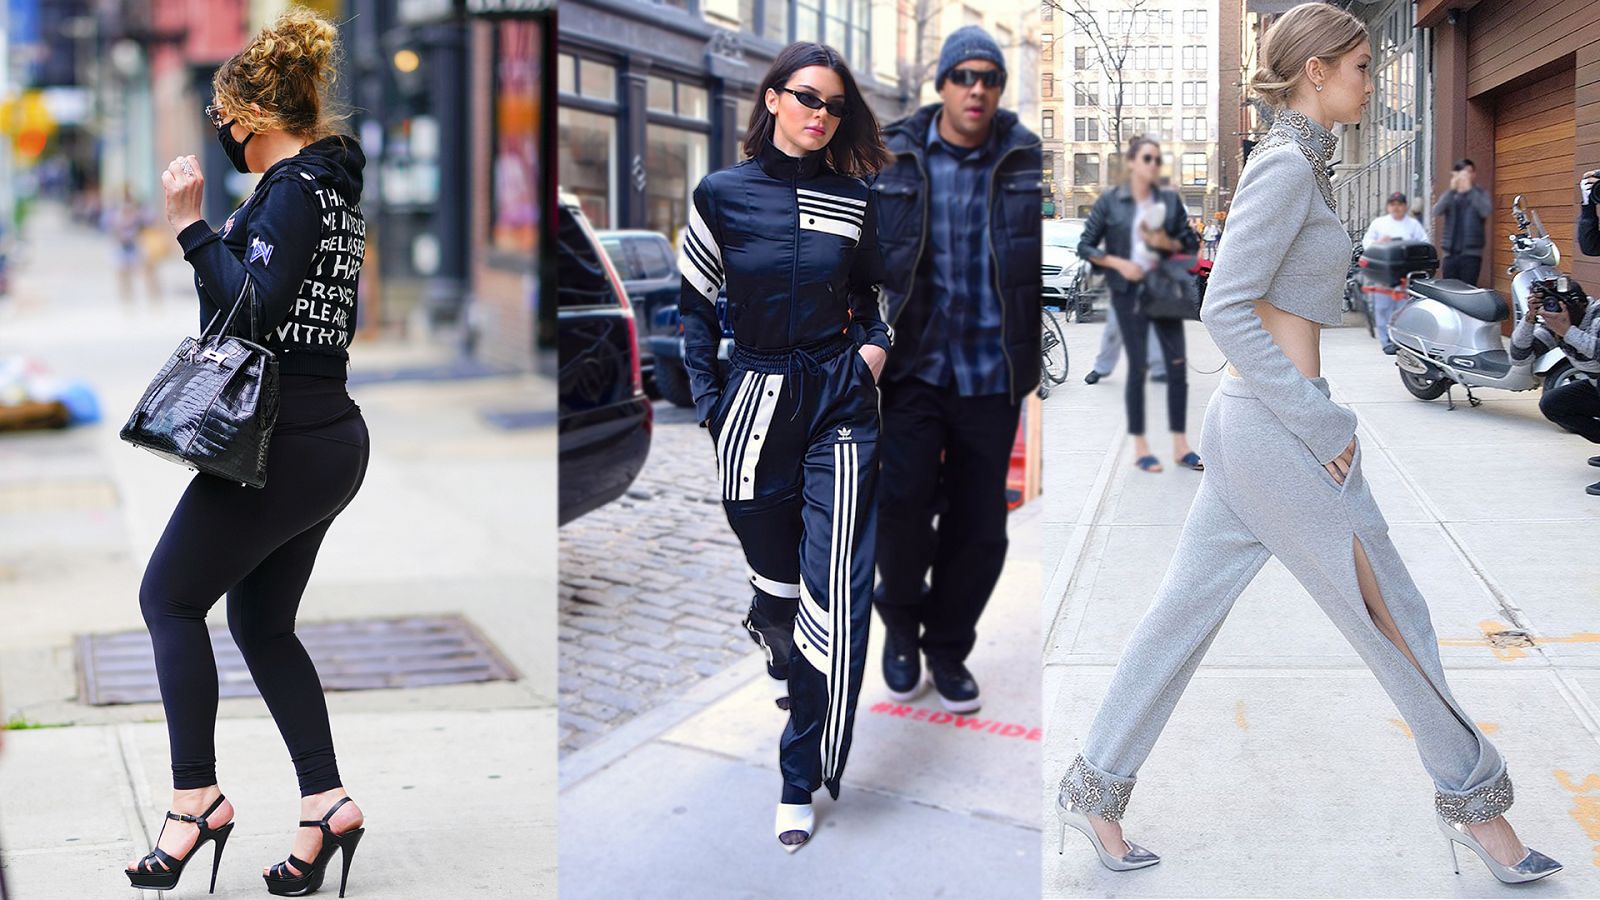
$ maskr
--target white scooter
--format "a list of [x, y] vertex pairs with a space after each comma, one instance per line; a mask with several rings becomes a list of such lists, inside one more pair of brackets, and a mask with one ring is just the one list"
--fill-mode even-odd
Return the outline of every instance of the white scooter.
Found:
[[[1523, 196], [1516, 196], [1512, 211], [1520, 231], [1510, 236], [1515, 258], [1507, 270], [1513, 277], [1511, 306], [1493, 289], [1475, 287], [1457, 279], [1433, 279], [1420, 272], [1408, 277], [1409, 301], [1393, 316], [1388, 330], [1398, 349], [1394, 358], [1402, 381], [1411, 394], [1426, 401], [1438, 398], [1456, 384], [1463, 386], [1473, 407], [1482, 402], [1472, 392], [1478, 386], [1524, 392], [1542, 386], [1547, 392], [1579, 376], [1559, 348], [1551, 348], [1536, 358], [1531, 367], [1513, 367], [1499, 323], [1526, 313], [1535, 284], [1560, 277], [1559, 251], [1534, 210], [1531, 221], [1522, 208]], [[1453, 395], [1448, 396], [1450, 410], [1455, 408]]]

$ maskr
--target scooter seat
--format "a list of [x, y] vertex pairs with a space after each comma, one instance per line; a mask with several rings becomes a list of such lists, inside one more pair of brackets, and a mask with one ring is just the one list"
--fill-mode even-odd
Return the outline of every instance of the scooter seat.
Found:
[[1491, 289], [1476, 287], [1457, 279], [1416, 279], [1409, 282], [1409, 287], [1418, 294], [1438, 301], [1470, 317], [1484, 321], [1498, 322], [1507, 319], [1510, 314], [1505, 302], [1497, 292]]

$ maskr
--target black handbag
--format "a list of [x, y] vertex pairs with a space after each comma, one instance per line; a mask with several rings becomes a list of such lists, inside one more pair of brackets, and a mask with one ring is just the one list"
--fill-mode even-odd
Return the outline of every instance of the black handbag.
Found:
[[[252, 282], [248, 279], [219, 329], [220, 309], [198, 338], [185, 338], [148, 387], [120, 432], [121, 439], [169, 460], [207, 474], [255, 488], [265, 487], [268, 446], [279, 408], [278, 361], [273, 353], [260, 345], [258, 310]], [[247, 310], [249, 339], [232, 336], [231, 327], [242, 308]]]
[[1193, 264], [1193, 256], [1173, 256], [1162, 259], [1139, 283], [1140, 287], [1136, 309], [1142, 315], [1153, 320], [1199, 320], [1201, 304], [1197, 280], [1189, 270]]

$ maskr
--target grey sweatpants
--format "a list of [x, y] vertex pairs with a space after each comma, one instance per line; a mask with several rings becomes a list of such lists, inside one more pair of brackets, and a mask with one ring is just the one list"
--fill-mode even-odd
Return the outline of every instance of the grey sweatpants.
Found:
[[[1118, 318], [1108, 299], [1105, 311], [1105, 324], [1098, 353], [1091, 368], [1102, 376], [1107, 376], [1112, 373], [1118, 360], [1122, 354], [1123, 342]], [[1166, 377], [1166, 363], [1153, 323], [1148, 338], [1148, 374], [1152, 377]]]
[[[1436, 786], [1436, 809], [1452, 822], [1483, 821], [1501, 814], [1511, 803], [1511, 785], [1499, 754], [1449, 692], [1427, 606], [1387, 534], [1387, 526], [1362, 475], [1359, 441], [1350, 473], [1340, 486], [1239, 377], [1226, 376], [1208, 406], [1201, 437], [1207, 465], [1170, 565], [1149, 611], [1131, 636], [1082, 749], [1060, 786], [1076, 807], [1114, 821], [1121, 817], [1138, 772], [1232, 605], [1268, 559], [1275, 555], [1316, 601], [1375, 674], [1411, 730], [1423, 764]], [[1357, 540], [1366, 553], [1387, 609], [1417, 666], [1375, 625], [1358, 583], [1354, 552]], [[1326, 381], [1313, 379], [1326, 395]]]

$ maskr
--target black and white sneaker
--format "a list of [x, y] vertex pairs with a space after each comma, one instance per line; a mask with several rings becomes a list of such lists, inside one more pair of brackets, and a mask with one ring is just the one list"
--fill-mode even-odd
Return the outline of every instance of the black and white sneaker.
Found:
[[886, 635], [882, 662], [883, 676], [890, 695], [896, 701], [905, 702], [914, 699], [921, 691], [923, 684], [919, 652], [916, 639], [912, 634], [900, 633], [891, 628], [885, 628]]
[[929, 660], [930, 679], [940, 699], [941, 704], [946, 710], [956, 713], [970, 713], [979, 710], [982, 704], [979, 688], [974, 678], [963, 664]]
[[787, 687], [790, 659], [793, 647], [792, 626], [786, 627], [768, 622], [753, 604], [742, 624], [750, 635], [765, 653], [767, 669], [774, 701], [778, 709], [787, 710], [791, 707]]

